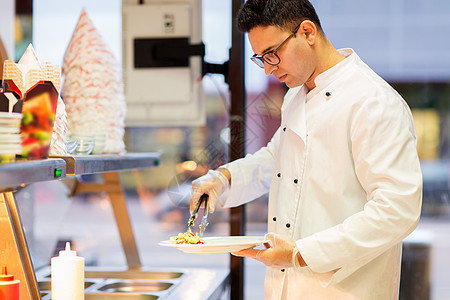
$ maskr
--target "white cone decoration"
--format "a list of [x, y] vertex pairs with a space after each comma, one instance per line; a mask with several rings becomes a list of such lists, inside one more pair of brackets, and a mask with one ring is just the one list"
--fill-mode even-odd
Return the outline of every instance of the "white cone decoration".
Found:
[[67, 148], [65, 143], [66, 139], [66, 136], [68, 132], [68, 128], [67, 115], [65, 109], [65, 105], [61, 98], [62, 97], [58, 97], [58, 101], [55, 119], [50, 147], [49, 154], [53, 156], [67, 156]]
[[65, 54], [62, 69], [64, 80], [62, 94], [66, 107], [69, 130], [73, 132], [94, 132], [106, 134], [106, 143], [103, 153], [119, 154], [125, 152], [125, 146], [123, 141], [126, 106], [124, 96], [120, 65], [103, 40], [101, 36], [83, 9]]

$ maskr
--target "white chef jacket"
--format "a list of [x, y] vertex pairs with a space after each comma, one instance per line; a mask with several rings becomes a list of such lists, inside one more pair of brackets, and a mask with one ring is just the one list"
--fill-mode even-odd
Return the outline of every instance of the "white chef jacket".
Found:
[[306, 85], [290, 89], [285, 96], [281, 110], [282, 114], [281, 125], [267, 146], [254, 153], [226, 165], [231, 174], [232, 182], [227, 198], [221, 200], [225, 207], [237, 206], [250, 201], [269, 191], [268, 230], [294, 239], [298, 249], [308, 266], [289, 268], [285, 270], [268, 267], [266, 272], [265, 287], [266, 299], [338, 300], [343, 299], [398, 299], [401, 258], [401, 241], [416, 228], [420, 215], [422, 196], [422, 177], [416, 147], [416, 135], [413, 119], [408, 106], [398, 93], [376, 74], [350, 49], [341, 49], [341, 53], [347, 58], [315, 78], [316, 87], [308, 93]]

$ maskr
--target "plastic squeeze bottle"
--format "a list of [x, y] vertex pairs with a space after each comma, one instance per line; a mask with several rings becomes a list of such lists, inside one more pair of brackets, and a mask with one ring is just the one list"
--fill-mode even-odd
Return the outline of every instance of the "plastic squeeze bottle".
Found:
[[51, 258], [51, 296], [52, 300], [84, 300], [84, 267], [85, 261], [83, 257], [77, 256], [76, 251], [70, 249], [70, 242], [66, 242], [66, 249], [59, 252], [59, 256]]
[[0, 276], [0, 300], [20, 300], [20, 281], [18, 280], [14, 280], [14, 276], [9, 274], [7, 274], [7, 267], [3, 265], [2, 269], [2, 273]]

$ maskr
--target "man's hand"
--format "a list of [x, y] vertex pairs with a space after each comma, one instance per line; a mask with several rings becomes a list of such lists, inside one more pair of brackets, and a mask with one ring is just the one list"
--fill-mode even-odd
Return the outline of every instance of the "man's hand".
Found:
[[[223, 172], [215, 170], [210, 170], [208, 173], [192, 182], [193, 194], [190, 200], [190, 210], [192, 211], [195, 206], [198, 202], [200, 198], [203, 194], [208, 194], [208, 209], [210, 213], [214, 212], [217, 199], [225, 190], [229, 185], [230, 179]], [[228, 170], [226, 170], [228, 173], [229, 174]]]
[[262, 250], [252, 249], [247, 249], [232, 253], [233, 255], [243, 257], [250, 257], [255, 259], [265, 264], [266, 266], [278, 268], [287, 268], [295, 266], [295, 259], [299, 260], [298, 261], [298, 265], [302, 266], [306, 266], [306, 264], [296, 248], [296, 245], [294, 240], [288, 237], [286, 237], [273, 233], [269, 233], [265, 235], [265, 238], [269, 240], [270, 247], [266, 249]]

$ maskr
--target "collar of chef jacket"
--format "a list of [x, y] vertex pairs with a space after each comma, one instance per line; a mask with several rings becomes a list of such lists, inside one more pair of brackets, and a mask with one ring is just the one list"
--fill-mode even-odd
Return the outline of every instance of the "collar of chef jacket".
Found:
[[350, 48], [340, 49], [337, 51], [346, 58], [331, 68], [323, 72], [317, 76], [314, 80], [316, 87], [307, 94], [307, 101], [320, 94], [325, 97], [326, 92], [330, 93], [330, 97], [334, 95], [333, 91], [337, 88], [342, 88], [340, 87], [333, 87], [333, 83], [338, 79], [346, 75], [348, 69], [359, 59], [356, 53]]
[[290, 89], [286, 95], [283, 103], [281, 108], [282, 118], [282, 127], [285, 127], [292, 131], [296, 134], [306, 143], [306, 126], [305, 109], [305, 105], [307, 89], [306, 85], [302, 85], [302, 86]]
[[[316, 87], [312, 90], [310, 92], [305, 84], [299, 87], [291, 88], [286, 95], [281, 109], [282, 115], [282, 126], [291, 130], [295, 133], [305, 142], [306, 140], [306, 119], [305, 108], [306, 102], [316, 96], [321, 92], [325, 93], [324, 89], [331, 85], [339, 76], [342, 76], [345, 71], [355, 60], [357, 56], [352, 49], [340, 49], [339, 52], [347, 58], [336, 65], [320, 74], [315, 79]], [[333, 91], [327, 91], [332, 95], [333, 95]]]
[[337, 64], [318, 75], [315, 79], [316, 88], [310, 92], [317, 92], [317, 87], [325, 87], [333, 83], [336, 79], [340, 77], [345, 70], [355, 62], [357, 55], [353, 50], [349, 48], [343, 49], [337, 49], [338, 52], [346, 58]]

